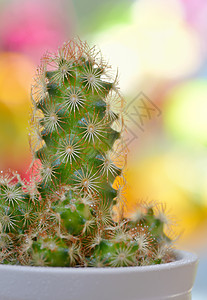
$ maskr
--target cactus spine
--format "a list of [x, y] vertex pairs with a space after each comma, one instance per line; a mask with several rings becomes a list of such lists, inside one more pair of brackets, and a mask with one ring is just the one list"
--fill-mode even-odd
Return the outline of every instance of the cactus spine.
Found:
[[165, 219], [155, 214], [155, 208], [139, 204], [139, 213], [131, 220], [125, 220], [123, 216], [116, 222], [113, 217], [113, 205], [121, 206], [122, 196], [123, 169], [125, 165], [125, 158], [124, 151], [120, 151], [120, 143], [123, 126], [123, 119], [122, 115], [123, 101], [118, 90], [116, 80], [112, 80], [107, 65], [99, 52], [79, 40], [71, 40], [60, 48], [57, 54], [53, 55], [48, 54], [44, 56], [37, 71], [32, 88], [32, 101], [33, 105], [31, 149], [34, 157], [33, 163], [34, 173], [30, 183], [24, 183], [16, 173], [13, 177], [1, 176], [0, 189], [1, 212], [0, 216], [1, 232], [0, 243], [2, 263], [57, 266], [92, 266], [101, 267], [106, 266], [117, 267], [167, 262], [172, 260], [173, 256], [170, 246], [170, 240], [164, 232]]

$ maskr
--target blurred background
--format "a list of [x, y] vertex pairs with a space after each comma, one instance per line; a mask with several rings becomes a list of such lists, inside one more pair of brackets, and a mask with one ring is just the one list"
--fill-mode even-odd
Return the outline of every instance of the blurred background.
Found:
[[28, 139], [30, 99], [30, 86], [36, 66], [45, 50], [53, 51], [65, 41], [77, 35], [82, 39], [87, 40], [91, 46], [97, 45], [114, 69], [118, 67], [120, 88], [129, 109], [128, 138], [130, 151], [128, 161], [127, 179], [130, 188], [126, 195], [130, 209], [137, 200], [165, 202], [168, 208], [167, 212], [177, 220], [177, 232], [182, 234], [176, 246], [185, 250], [196, 251], [200, 257], [200, 263], [193, 293], [193, 300], [207, 300], [207, 138], [207, 45], [206, 41], [207, 29], [207, 0], [201, 0], [52, 0], [0, 0], [0, 170], [14, 169], [18, 171], [24, 179], [29, 177], [27, 170], [31, 162]]

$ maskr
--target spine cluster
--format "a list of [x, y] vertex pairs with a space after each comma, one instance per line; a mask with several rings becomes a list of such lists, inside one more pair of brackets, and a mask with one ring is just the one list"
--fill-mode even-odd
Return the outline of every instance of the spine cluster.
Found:
[[[117, 86], [117, 77], [112, 78], [110, 69], [104, 61], [99, 51], [78, 40], [71, 40], [60, 48], [57, 54], [47, 54], [43, 57], [32, 86], [32, 95], [33, 111], [31, 121], [31, 136], [30, 140], [33, 157], [33, 175], [30, 183], [24, 183], [16, 173], [12, 176], [1, 176], [0, 187], [0, 239], [1, 263], [7, 263], [29, 265], [74, 267], [72, 266], [119, 267], [162, 263], [172, 261], [174, 257], [171, 247], [171, 241], [165, 233], [165, 227], [168, 221], [157, 207], [140, 204], [135, 215], [129, 220], [125, 219], [121, 211], [124, 205], [123, 186], [125, 182], [123, 174], [126, 160], [124, 146], [122, 142], [123, 120], [122, 112], [124, 103]], [[119, 214], [119, 218], [114, 218], [115, 207]]]

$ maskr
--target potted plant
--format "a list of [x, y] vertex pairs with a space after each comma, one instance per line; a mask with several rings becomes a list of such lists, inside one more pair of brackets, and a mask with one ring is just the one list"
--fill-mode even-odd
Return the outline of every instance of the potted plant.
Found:
[[169, 299], [190, 299], [190, 292], [193, 284], [198, 257], [190, 253], [173, 250], [172, 242], [165, 232], [164, 228], [166, 217], [162, 208], [155, 204], [140, 203], [131, 219], [126, 219], [124, 215], [124, 197], [123, 193], [125, 186], [124, 170], [126, 163], [125, 145], [122, 141], [122, 134], [124, 126], [123, 115], [124, 102], [117, 86], [117, 77], [112, 81], [107, 65], [99, 52], [79, 40], [71, 40], [60, 48], [57, 54], [46, 54], [42, 59], [33, 83], [31, 96], [33, 104], [30, 141], [33, 158], [31, 182], [24, 182], [17, 173], [12, 176], [2, 174], [0, 182], [0, 248], [1, 252], [0, 279], [0, 300], [18, 300], [57, 299], [66, 300], [95, 299], [162, 300]]

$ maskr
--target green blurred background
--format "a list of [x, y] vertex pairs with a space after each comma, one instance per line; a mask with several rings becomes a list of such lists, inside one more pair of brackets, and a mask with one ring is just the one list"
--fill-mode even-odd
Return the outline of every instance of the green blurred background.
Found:
[[[8, 169], [17, 170], [22, 177], [29, 178], [28, 168], [31, 162], [28, 139], [30, 100], [30, 86], [36, 67], [45, 51], [55, 51], [64, 41], [76, 36], [88, 41], [90, 45], [97, 45], [115, 71], [118, 67], [120, 90], [129, 106], [128, 139], [130, 141], [127, 174], [128, 183], [127, 198], [130, 210], [135, 202], [143, 199], [147, 201], [155, 200], [166, 203], [168, 213], [178, 220], [176, 231], [182, 234], [176, 246], [199, 253], [201, 259], [196, 283], [193, 293], [193, 300], [202, 300], [207, 299], [206, 279], [207, 271], [207, 46], [205, 37], [207, 33], [207, 2], [203, 0], [114, 0], [49, 0], [0, 0], [0, 170], [4, 171]], [[136, 108], [133, 103], [140, 104], [143, 98], [148, 108], [152, 108], [148, 116], [148, 109], [139, 107], [139, 114], [133, 112]], [[137, 96], [141, 92], [143, 97]]]

